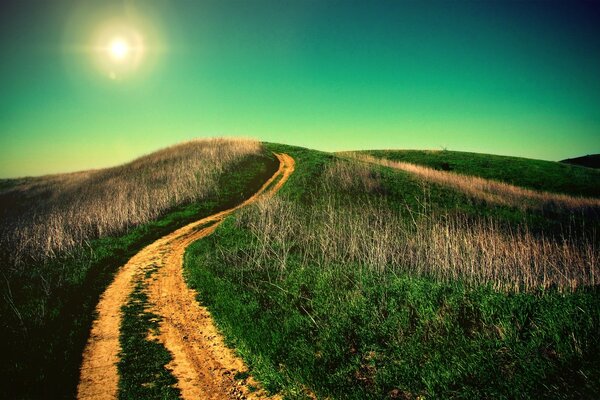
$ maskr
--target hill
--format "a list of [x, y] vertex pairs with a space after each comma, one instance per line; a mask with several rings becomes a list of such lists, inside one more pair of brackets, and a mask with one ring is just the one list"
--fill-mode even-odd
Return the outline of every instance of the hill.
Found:
[[57, 175], [17, 179], [7, 189], [0, 189], [0, 246], [4, 249], [10, 249], [9, 255], [17, 265], [23, 259], [46, 259], [74, 249], [86, 242], [97, 238], [121, 233], [129, 228], [154, 220], [167, 210], [180, 205], [204, 200], [219, 190], [217, 186], [219, 174], [240, 162], [243, 158], [260, 154], [260, 143], [249, 141], [216, 139], [208, 141], [192, 141], [161, 150], [124, 165], [112, 168]]
[[439, 151], [431, 150], [427, 151], [411, 150], [373, 150], [362, 152], [378, 158], [411, 163], [430, 167], [438, 170], [451, 171], [461, 174], [471, 175], [508, 183], [514, 185], [537, 190], [589, 197], [600, 197], [600, 172], [578, 166], [555, 162], [514, 157], [452, 151]]
[[[229, 219], [212, 236], [193, 244], [185, 255], [188, 284], [198, 290], [200, 301], [208, 307], [219, 326], [265, 386], [290, 398], [336, 398], [359, 399], [402, 398], [591, 398], [600, 393], [597, 330], [600, 325], [598, 281], [598, 207], [589, 214], [571, 210], [524, 209], [518, 206], [486, 202], [466, 192], [439, 182], [432, 183], [406, 171], [300, 148], [269, 144], [268, 149], [289, 153], [296, 161], [296, 171], [277, 197]], [[545, 176], [552, 176], [557, 166], [533, 161]], [[555, 184], [540, 182], [545, 189]]]
[[[184, 259], [184, 277], [229, 343], [244, 360], [262, 388], [286, 398], [403, 399], [432, 398], [596, 398], [600, 392], [600, 344], [596, 337], [600, 326], [600, 200], [596, 194], [596, 171], [557, 163], [477, 154], [448, 152], [441, 158], [430, 152], [374, 151], [340, 155], [273, 143], [210, 141], [182, 144], [113, 169], [0, 182], [1, 226], [5, 243], [1, 316], [2, 393], [6, 398], [73, 397], [83, 349], [92, 322], [94, 307], [116, 271], [149, 243], [160, 244], [157, 256], [167, 254], [169, 241], [161, 240], [179, 227], [241, 203], [260, 188], [281, 188], [275, 197], [259, 200], [222, 218], [212, 234], [186, 248]], [[168, 350], [157, 339], [161, 317], [153, 312], [143, 285], [154, 280], [157, 268], [150, 265], [122, 308], [123, 320], [120, 328], [119, 397], [178, 398]], [[283, 186], [269, 179], [278, 168], [274, 153], [286, 153], [295, 161]], [[59, 231], [65, 241], [42, 240]], [[400, 161], [410, 161], [415, 168], [400, 168]], [[246, 379], [245, 371], [233, 379]]]
[[563, 163], [591, 168], [600, 169], [600, 154], [594, 154], [592, 155], [587, 155], [585, 156], [561, 160], [561, 163]]
[[4, 181], [0, 193], [0, 259], [3, 281], [0, 308], [0, 351], [3, 357], [0, 372], [0, 392], [4, 398], [72, 398], [78, 381], [81, 356], [99, 297], [117, 269], [147, 244], [185, 224], [237, 204], [254, 192], [277, 168], [277, 161], [256, 141], [221, 139], [191, 141], [161, 150], [115, 168]]

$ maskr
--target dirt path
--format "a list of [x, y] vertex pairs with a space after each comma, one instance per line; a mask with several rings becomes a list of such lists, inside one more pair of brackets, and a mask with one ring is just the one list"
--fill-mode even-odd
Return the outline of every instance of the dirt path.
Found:
[[250, 393], [246, 385], [258, 386], [251, 378], [247, 378], [244, 384], [238, 384], [234, 377], [237, 373], [247, 371], [243, 361], [224, 345], [222, 338], [216, 329], [208, 311], [196, 301], [196, 293], [187, 287], [182, 274], [183, 255], [187, 246], [196, 240], [209, 235], [217, 228], [224, 218], [240, 208], [251, 204], [261, 196], [273, 196], [287, 180], [294, 170], [294, 159], [285, 154], [276, 154], [280, 162], [279, 169], [256, 194], [236, 207], [221, 212], [187, 225], [165, 236], [146, 247], [129, 260], [127, 264], [119, 270], [114, 280], [101, 297], [96, 309], [97, 317], [93, 324], [83, 357], [77, 399], [113, 399], [117, 398], [119, 377], [117, 372], [118, 355], [120, 351], [119, 334], [122, 316], [121, 309], [131, 293], [136, 275], [145, 273], [149, 266], [158, 267], [158, 271], [148, 282], [147, 292], [151, 311], [161, 316], [160, 334], [157, 338], [171, 352], [173, 359], [167, 366], [176, 377], [183, 399], [265, 398], [261, 390]]

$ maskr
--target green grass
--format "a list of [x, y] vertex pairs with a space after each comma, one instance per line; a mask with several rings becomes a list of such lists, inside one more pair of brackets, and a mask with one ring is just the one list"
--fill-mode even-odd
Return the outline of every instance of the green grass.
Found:
[[[5, 300], [0, 303], [0, 350], [3, 360], [0, 366], [0, 398], [73, 398], [75, 394], [82, 354], [94, 316], [94, 309], [102, 292], [110, 282], [116, 270], [143, 247], [164, 235], [190, 222], [238, 204], [255, 192], [276, 171], [277, 163], [274, 156], [251, 156], [225, 174], [219, 183], [219, 192], [207, 201], [182, 206], [170, 211], [157, 220], [134, 228], [122, 236], [101, 238], [90, 243], [88, 247], [45, 264], [32, 263], [8, 281], [3, 278], [3, 295], [9, 290], [20, 315], [20, 319]], [[44, 292], [45, 282], [51, 282], [51, 293]]]
[[267, 274], [248, 274], [241, 279], [238, 265], [225, 264], [215, 256], [217, 249], [234, 247], [236, 251], [252, 251], [246, 234], [230, 222], [211, 238], [195, 243], [187, 256], [188, 265], [203, 265], [189, 273], [190, 286], [199, 288], [201, 301], [208, 305], [219, 326], [251, 367], [254, 374], [272, 391], [280, 390], [293, 399], [306, 385], [320, 397], [363, 399], [388, 397], [393, 392], [437, 398], [524, 398], [539, 397], [590, 398], [599, 393], [597, 355], [600, 350], [596, 336], [600, 320], [600, 298], [597, 289], [566, 295], [556, 293], [507, 295], [496, 293], [488, 288], [467, 289], [460, 284], [444, 285], [425, 278], [360, 274], [355, 266], [333, 266], [325, 271], [317, 268], [300, 268], [300, 262], [290, 262], [284, 279], [270, 282]]
[[[402, 209], [409, 207], [414, 210], [422, 209], [422, 198], [427, 199], [428, 212], [442, 213], [458, 213], [473, 217], [483, 217], [492, 218], [506, 225], [524, 223], [534, 231], [543, 231], [548, 235], [564, 233], [563, 228], [570, 225], [582, 230], [594, 228], [597, 224], [600, 216], [594, 213], [564, 215], [545, 211], [535, 211], [525, 212], [520, 208], [504, 205], [490, 204], [440, 184], [427, 183], [409, 173], [382, 166], [372, 165], [372, 169], [377, 175], [382, 184], [376, 193], [365, 193], [355, 190], [346, 191], [338, 190], [338, 195], [345, 197], [350, 201], [369, 200], [376, 197], [385, 200], [391, 208]], [[339, 159], [335, 155], [298, 147], [269, 143], [266, 148], [274, 152], [288, 152], [297, 160], [297, 168], [278, 194], [283, 197], [309, 207], [315, 200], [322, 197], [320, 193], [323, 172], [329, 164]]]
[[148, 299], [145, 291], [147, 287], [146, 279], [150, 278], [157, 271], [156, 267], [151, 267], [136, 281], [134, 290], [127, 303], [122, 309], [123, 315], [120, 336], [121, 351], [119, 357], [118, 369], [120, 377], [119, 386], [119, 399], [179, 399], [180, 391], [173, 386], [177, 381], [165, 366], [172, 358], [170, 354], [162, 344], [155, 340], [148, 340], [149, 332], [157, 336], [159, 331], [160, 316], [147, 311]]
[[[481, 202], [471, 199], [460, 192], [449, 190], [442, 186], [434, 184], [427, 184], [407, 173], [380, 166], [373, 166], [373, 170], [379, 175], [382, 186], [375, 195], [385, 199], [394, 207], [409, 207], [416, 209], [420, 207], [417, 197], [425, 195], [431, 199], [436, 200], [431, 205], [440, 211], [456, 209], [477, 214], [491, 214], [504, 217], [510, 220], [521, 220], [526, 217], [521, 211], [510, 207], [499, 206], [486, 208], [481, 206]], [[320, 192], [323, 179], [323, 173], [328, 165], [338, 160], [336, 156], [331, 154], [297, 147], [275, 144], [268, 144], [267, 149], [276, 152], [287, 152], [296, 159], [296, 169], [279, 193], [280, 196], [307, 206], [311, 205], [316, 199], [320, 198]], [[339, 195], [353, 198], [349, 200], [357, 201], [363, 198], [370, 198], [373, 194], [364, 193], [356, 191], [340, 191]]]
[[453, 151], [385, 150], [376, 150], [363, 152], [375, 157], [427, 166], [435, 169], [448, 170], [467, 175], [472, 175], [504, 182], [537, 190], [591, 197], [600, 197], [600, 171], [574, 165], [569, 165], [563, 163], [512, 157]]
[[[563, 294], [556, 291], [514, 294], [497, 292], [486, 286], [473, 287], [460, 282], [440, 283], [433, 279], [389, 271], [379, 274], [367, 271], [359, 265], [314, 265], [304, 263], [298, 249], [293, 247], [283, 273], [276, 258], [267, 261], [260, 267], [244, 264], [245, 256], [255, 250], [251, 232], [232, 216], [212, 235], [191, 245], [185, 256], [186, 278], [190, 286], [199, 289], [199, 299], [207, 306], [228, 341], [246, 361], [254, 375], [271, 391], [280, 391], [288, 398], [305, 398], [308, 389], [321, 398], [375, 399], [386, 398], [417, 398], [420, 394], [430, 398], [597, 398], [600, 393], [600, 341], [596, 338], [600, 327], [600, 293], [598, 287]], [[339, 197], [349, 202], [379, 198], [385, 199], [391, 207], [418, 206], [415, 199], [425, 190], [430, 200], [429, 211], [452, 212], [491, 217], [508, 225], [525, 221], [537, 229], [545, 231], [561, 225], [540, 214], [525, 214], [518, 209], [482, 204], [454, 191], [433, 185], [424, 186], [406, 173], [379, 168], [383, 184], [376, 194], [338, 192]], [[269, 145], [270, 150], [287, 152], [296, 159], [296, 171], [278, 195], [307, 208], [322, 200], [319, 183], [326, 165], [334, 160], [331, 155], [292, 147]]]

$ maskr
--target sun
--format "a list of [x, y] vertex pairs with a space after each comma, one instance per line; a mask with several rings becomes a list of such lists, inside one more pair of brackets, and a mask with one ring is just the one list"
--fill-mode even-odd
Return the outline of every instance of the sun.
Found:
[[97, 43], [95, 47], [95, 60], [101, 71], [111, 79], [116, 80], [120, 80], [133, 75], [141, 66], [145, 60], [147, 52], [146, 39], [140, 28], [130, 21], [111, 21], [102, 25], [98, 32], [93, 40]]
[[123, 81], [143, 76], [155, 65], [158, 55], [163, 53], [164, 46], [156, 27], [144, 18], [134, 15], [124, 17], [117, 17], [101, 21], [90, 32], [90, 50], [91, 60], [101, 74], [115, 81]]
[[108, 47], [108, 51], [111, 58], [115, 61], [122, 61], [130, 54], [131, 50], [130, 46], [128, 42], [120, 38], [114, 38], [110, 43]]

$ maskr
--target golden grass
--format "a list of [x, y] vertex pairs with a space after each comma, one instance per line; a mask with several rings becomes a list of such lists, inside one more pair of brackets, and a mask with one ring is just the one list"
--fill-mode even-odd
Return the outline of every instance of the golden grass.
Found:
[[373, 191], [379, 187], [377, 174], [369, 169], [368, 165], [349, 162], [336, 162], [325, 173], [322, 194], [305, 206], [275, 198], [262, 201], [251, 210], [246, 210], [238, 222], [250, 229], [256, 242], [253, 253], [245, 254], [251, 265], [268, 267], [275, 259], [281, 271], [285, 270], [294, 248], [303, 264], [327, 268], [333, 266], [353, 266], [373, 273], [400, 272], [421, 276], [429, 276], [444, 282], [460, 281], [476, 285], [485, 284], [504, 291], [528, 291], [552, 287], [562, 290], [573, 290], [582, 286], [597, 285], [600, 281], [600, 255], [596, 239], [574, 234], [567, 234], [557, 238], [531, 232], [526, 226], [506, 227], [491, 219], [469, 217], [462, 215], [436, 215], [427, 207], [421, 210], [394, 210], [383, 200], [362, 201], [353, 203], [341, 200], [335, 193], [339, 187]]
[[354, 191], [359, 192], [365, 192], [369, 193], [378, 191], [381, 187], [380, 178], [380, 174], [376, 171], [368, 164], [362, 163], [337, 161], [329, 165], [324, 172], [324, 181], [329, 184], [337, 186], [341, 189], [350, 192]]
[[512, 185], [502, 182], [440, 170], [405, 162], [401, 162], [382, 159], [359, 153], [351, 152], [344, 152], [339, 155], [365, 162], [401, 170], [415, 175], [429, 182], [451, 187], [475, 198], [493, 203], [518, 207], [522, 209], [539, 209], [557, 211], [572, 211], [590, 209], [600, 209], [600, 199], [571, 196], [564, 194], [537, 191]]
[[44, 259], [72, 249], [92, 239], [124, 232], [127, 228], [153, 220], [170, 208], [182, 204], [200, 200], [217, 190], [217, 180], [220, 174], [245, 157], [262, 151], [261, 143], [253, 140], [227, 139], [218, 138], [185, 142], [142, 157], [124, 165], [106, 169], [24, 179], [0, 193], [0, 200], [4, 206], [0, 218], [0, 244], [5, 250], [10, 249], [11, 261], [17, 263], [25, 258]]

